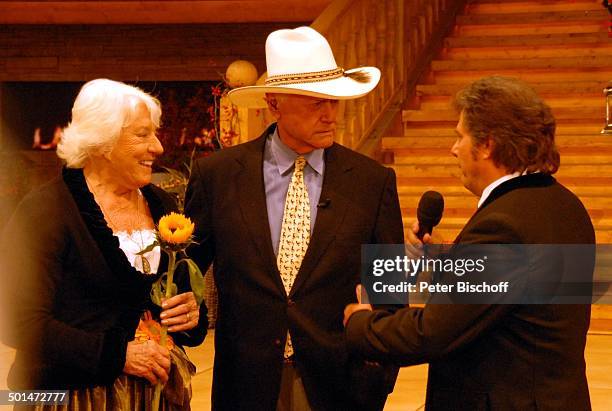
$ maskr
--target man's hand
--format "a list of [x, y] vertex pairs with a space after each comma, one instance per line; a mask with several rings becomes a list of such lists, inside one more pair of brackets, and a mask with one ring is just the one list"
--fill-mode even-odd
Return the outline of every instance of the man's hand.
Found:
[[343, 324], [345, 328], [351, 315], [357, 311], [365, 310], [372, 311], [372, 306], [366, 303], [362, 303], [362, 297], [361, 299], [362, 291], [362, 287], [359, 283], [356, 288], [356, 292], [357, 298], [358, 303], [355, 303], [347, 305], [344, 311], [344, 315]]
[[434, 229], [432, 235], [426, 233], [421, 241], [417, 236], [419, 229], [419, 225], [418, 220], [415, 220], [412, 226], [406, 233], [406, 240], [405, 248], [406, 256], [411, 259], [419, 259], [423, 254], [423, 245], [436, 244], [443, 244], [444, 242], [443, 238]]

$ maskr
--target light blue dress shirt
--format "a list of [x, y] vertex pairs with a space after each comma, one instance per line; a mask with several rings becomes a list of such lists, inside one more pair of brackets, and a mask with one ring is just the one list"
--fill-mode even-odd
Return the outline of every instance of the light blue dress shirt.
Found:
[[[278, 254], [279, 243], [286, 196], [293, 172], [295, 160], [299, 155], [284, 144], [280, 139], [278, 133], [278, 127], [268, 137], [264, 149], [263, 172], [268, 217], [272, 243], [275, 255]], [[311, 214], [310, 225], [311, 235], [316, 220], [317, 212], [317, 206], [320, 197], [323, 181], [325, 165], [324, 158], [324, 149], [317, 149], [303, 155], [307, 162], [304, 172], [304, 178], [309, 198]]]

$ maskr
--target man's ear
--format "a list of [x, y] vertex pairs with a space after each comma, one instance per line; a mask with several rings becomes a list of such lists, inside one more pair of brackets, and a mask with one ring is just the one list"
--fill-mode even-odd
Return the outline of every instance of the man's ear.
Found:
[[264, 99], [266, 102], [269, 110], [273, 117], [277, 120], [280, 118], [280, 113], [278, 105], [279, 105], [279, 101], [278, 100], [274, 94], [266, 93]]
[[483, 159], [491, 159], [495, 147], [495, 143], [491, 136], [488, 136], [484, 142], [478, 147], [478, 150], [481, 154]]

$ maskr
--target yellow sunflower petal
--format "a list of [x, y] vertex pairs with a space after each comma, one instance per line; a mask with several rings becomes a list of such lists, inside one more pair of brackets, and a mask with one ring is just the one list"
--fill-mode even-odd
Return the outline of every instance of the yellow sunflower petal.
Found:
[[168, 215], [162, 217], [159, 222], [158, 226], [161, 239], [166, 242], [174, 244], [180, 244], [188, 241], [193, 233], [194, 229], [194, 225], [191, 220], [182, 214], [173, 212]]

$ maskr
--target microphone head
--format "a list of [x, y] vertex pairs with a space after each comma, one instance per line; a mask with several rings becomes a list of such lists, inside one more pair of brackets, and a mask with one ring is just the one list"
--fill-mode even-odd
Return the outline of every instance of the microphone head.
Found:
[[442, 195], [436, 191], [428, 191], [424, 193], [419, 201], [417, 211], [417, 217], [420, 226], [433, 227], [437, 225], [441, 220], [444, 208], [444, 201]]

